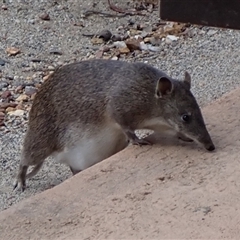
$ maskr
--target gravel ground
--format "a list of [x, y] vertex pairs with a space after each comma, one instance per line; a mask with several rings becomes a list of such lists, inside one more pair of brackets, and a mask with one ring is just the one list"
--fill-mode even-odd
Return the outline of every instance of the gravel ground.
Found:
[[[83, 14], [86, 10], [92, 9], [110, 12], [106, 0], [96, 4], [92, 1], [64, 1], [30, 0], [26, 1], [22, 0], [8, 0], [0, 3], [3, 7], [0, 11], [0, 60], [5, 60], [5, 65], [0, 67], [0, 94], [10, 89], [15, 99], [19, 95], [13, 91], [20, 85], [35, 85], [42, 81], [44, 74], [48, 71], [53, 70], [56, 66], [90, 57], [100, 48], [92, 45], [90, 37], [83, 37], [82, 33], [95, 33], [103, 29], [107, 29], [115, 33], [117, 27], [126, 25], [129, 21], [148, 25], [159, 22], [156, 11], [146, 17], [140, 16], [127, 16], [123, 18], [108, 18], [95, 14], [84, 19]], [[129, 61], [145, 61], [165, 71], [172, 76], [182, 78], [186, 69], [192, 76], [193, 85], [192, 89], [200, 104], [202, 106], [219, 97], [223, 94], [239, 86], [240, 66], [240, 32], [235, 30], [216, 29], [207, 27], [199, 28], [190, 26], [190, 34], [181, 37], [176, 41], [169, 43], [162, 41], [159, 52], [141, 53], [135, 56], [120, 58]], [[32, 195], [55, 186], [71, 176], [69, 169], [63, 165], [57, 164], [52, 161], [47, 161], [39, 174], [28, 182], [28, 189], [23, 193], [12, 191], [12, 184], [18, 164], [23, 137], [26, 130], [27, 112], [22, 116], [6, 116], [6, 127], [2, 127], [0, 133], [0, 210], [5, 209], [17, 202]], [[15, 56], [8, 56], [5, 50], [11, 46], [20, 49], [21, 53]], [[50, 15], [50, 21], [43, 21], [38, 17], [46, 12]], [[127, 1], [117, 1], [123, 6], [127, 6]], [[52, 54], [52, 50], [60, 52], [60, 54]], [[24, 107], [29, 107], [27, 102]]]

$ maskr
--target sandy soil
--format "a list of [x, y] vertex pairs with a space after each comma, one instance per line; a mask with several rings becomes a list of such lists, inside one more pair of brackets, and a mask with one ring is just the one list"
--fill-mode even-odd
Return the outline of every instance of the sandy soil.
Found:
[[63, 183], [51, 189], [31, 197], [0, 213], [0, 239], [94, 239], [240, 239], [240, 233], [240, 179], [239, 156], [240, 147], [239, 132], [240, 88], [207, 106], [203, 111], [209, 129], [216, 147], [216, 151], [209, 153], [194, 144], [188, 144], [175, 141], [170, 137], [154, 137], [159, 144], [143, 147], [131, 146], [118, 154], [67, 180]]

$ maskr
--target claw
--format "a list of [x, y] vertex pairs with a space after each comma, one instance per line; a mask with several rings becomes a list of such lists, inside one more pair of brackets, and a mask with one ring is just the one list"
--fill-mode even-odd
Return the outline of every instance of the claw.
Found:
[[16, 181], [13, 187], [13, 191], [16, 190], [17, 186], [18, 187], [20, 181], [20, 184], [22, 192], [24, 192], [26, 188], [26, 184], [24, 180], [23, 181], [19, 180], [16, 180]]
[[28, 167], [29, 166], [24, 166], [20, 165], [18, 174], [16, 180], [16, 181], [14, 185], [13, 190], [15, 190], [18, 186], [20, 182], [20, 186], [22, 190], [22, 192], [24, 192], [26, 188], [26, 175]]
[[132, 140], [132, 144], [135, 145], [140, 145], [138, 146], [147, 145], [151, 145], [153, 144], [149, 141], [144, 139], [134, 138], [136, 139]]

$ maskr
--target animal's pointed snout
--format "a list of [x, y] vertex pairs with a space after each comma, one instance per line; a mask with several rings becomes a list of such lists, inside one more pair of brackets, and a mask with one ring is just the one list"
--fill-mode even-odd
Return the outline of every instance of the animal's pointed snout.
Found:
[[203, 139], [201, 139], [203, 140], [199, 142], [202, 143], [204, 147], [207, 151], [214, 151], [215, 149], [215, 145], [213, 143], [211, 138], [209, 134], [207, 134], [207, 136]]
[[210, 151], [214, 151], [215, 149], [215, 147], [213, 143], [212, 144], [205, 146], [206, 150]]

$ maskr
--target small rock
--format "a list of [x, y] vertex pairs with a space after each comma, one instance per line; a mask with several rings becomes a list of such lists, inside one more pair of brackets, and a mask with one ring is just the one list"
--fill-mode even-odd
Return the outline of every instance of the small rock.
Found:
[[172, 35], [167, 35], [166, 39], [168, 39], [172, 41], [176, 41], [180, 38], [179, 37]]
[[37, 92], [37, 88], [36, 88], [32, 86], [26, 86], [25, 89], [25, 94], [28, 96], [30, 96], [36, 93]]
[[63, 66], [64, 64], [64, 62], [60, 61], [58, 61], [57, 64], [57, 66]]
[[6, 99], [12, 95], [10, 91], [8, 90], [4, 91], [1, 95], [1, 98], [4, 99]]
[[148, 44], [143, 43], [145, 42], [140, 42], [140, 50], [148, 50]]
[[165, 180], [165, 177], [161, 176], [163, 177], [159, 177], [158, 180], [163, 181]]
[[55, 68], [56, 67], [49, 65], [51, 66], [48, 66], [49, 71], [50, 70], [54, 70]]
[[26, 79], [29, 83], [30, 82], [34, 79], [32, 78], [36, 78], [36, 77], [35, 73], [31, 78], [31, 76], [27, 76]]
[[156, 52], [160, 52], [161, 50], [161, 48], [156, 46], [152, 46], [151, 44], [147, 44], [143, 42], [141, 42], [140, 45], [140, 49], [142, 50]]
[[17, 110], [9, 112], [8, 113], [9, 115], [16, 116], [23, 116], [24, 114], [24, 110], [18, 109]]
[[207, 32], [208, 37], [209, 36], [211, 36], [217, 33], [219, 31], [211, 29]]
[[155, 37], [151, 37], [150, 39], [150, 43], [154, 46], [159, 46], [161, 42], [161, 40], [160, 39]]
[[19, 102], [28, 101], [28, 96], [26, 94], [22, 94], [15, 100]]
[[74, 26], [85, 27], [85, 26], [84, 22], [74, 22], [73, 24]]
[[150, 43], [151, 41], [151, 37], [148, 37], [144, 38], [144, 43]]
[[24, 88], [24, 86], [22, 85], [20, 85], [16, 87], [15, 92], [16, 93], [22, 93]]
[[118, 41], [122, 41], [123, 38], [118, 34], [116, 34], [112, 36], [111, 40], [115, 42]]
[[103, 46], [100, 50], [104, 52], [106, 52], [110, 51], [110, 47], [108, 46]]
[[129, 36], [135, 36], [141, 34], [141, 31], [134, 29], [130, 29], [128, 32]]
[[112, 36], [112, 33], [108, 30], [103, 30], [98, 34], [97, 35], [98, 37], [102, 39], [106, 42], [110, 40]]
[[19, 80], [19, 76], [15, 75], [13, 78], [13, 80], [18, 81]]
[[165, 41], [167, 44], [171, 44], [175, 41], [179, 39], [180, 38], [173, 35], [167, 35], [166, 39], [165, 40]]
[[8, 10], [8, 9], [6, 5], [2, 5], [1, 9], [2, 7], [2, 10]]
[[128, 20], [128, 24], [131, 26], [135, 24], [135, 20], [131, 18], [131, 19]]
[[102, 38], [94, 37], [91, 39], [91, 43], [94, 45], [100, 44], [104, 43], [104, 40]]
[[157, 52], [161, 51], [161, 48], [156, 46], [153, 46], [149, 44], [148, 46], [148, 50], [153, 52]]
[[103, 50], [100, 50], [96, 52], [95, 56], [97, 59], [102, 58], [103, 54]]
[[43, 60], [40, 59], [34, 58], [30, 60], [34, 63], [39, 63]]
[[119, 57], [115, 56], [110, 59], [112, 60], [118, 60], [118, 58]]
[[3, 88], [5, 88], [9, 86], [10, 85], [6, 82], [2, 81], [1, 83], [0, 81], [0, 90]]
[[6, 76], [6, 79], [11, 80], [15, 79], [14, 78], [13, 76]]
[[14, 56], [20, 53], [20, 49], [14, 47], [10, 47], [6, 49], [6, 53], [10, 56]]
[[15, 111], [17, 109], [24, 110], [24, 106], [21, 104], [19, 104], [17, 105]]
[[0, 120], [3, 120], [5, 116], [6, 115], [2, 112], [0, 112]]
[[27, 21], [31, 24], [35, 24], [35, 19], [30, 19]]
[[40, 18], [41, 19], [45, 21], [49, 21], [50, 19], [50, 17], [48, 13], [44, 13], [39, 16]]
[[148, 35], [150, 34], [144, 31], [139, 35], [143, 38], [150, 36]]
[[12, 111], [15, 111], [16, 109], [12, 107], [8, 107], [6, 110], [7, 114], [8, 113]]
[[130, 49], [127, 47], [123, 47], [125, 48], [119, 48], [119, 52], [122, 54], [126, 54], [130, 52]]
[[114, 46], [118, 48], [126, 48], [127, 46], [125, 42], [123, 41], [117, 41], [113, 43]]
[[137, 24], [137, 28], [138, 30], [142, 30], [147, 26], [142, 23], [139, 24]]
[[127, 46], [130, 50], [130, 51], [139, 50], [140, 50], [140, 41], [136, 39], [132, 38], [128, 39], [125, 41], [125, 42]]
[[145, 27], [140, 35], [142, 35], [140, 36], [144, 38], [149, 36], [152, 32], [152, 27], [150, 26], [146, 27]]
[[200, 35], [204, 35], [206, 32], [204, 30], [200, 30], [198, 34]]
[[9, 107], [16, 107], [17, 105], [17, 103], [6, 103], [0, 102], [0, 109], [5, 109]]
[[4, 66], [6, 62], [6, 61], [0, 58], [0, 66]]
[[61, 51], [57, 49], [52, 49], [51, 51], [50, 49], [50, 54], [58, 55], [62, 55], [63, 54], [62, 51]]

